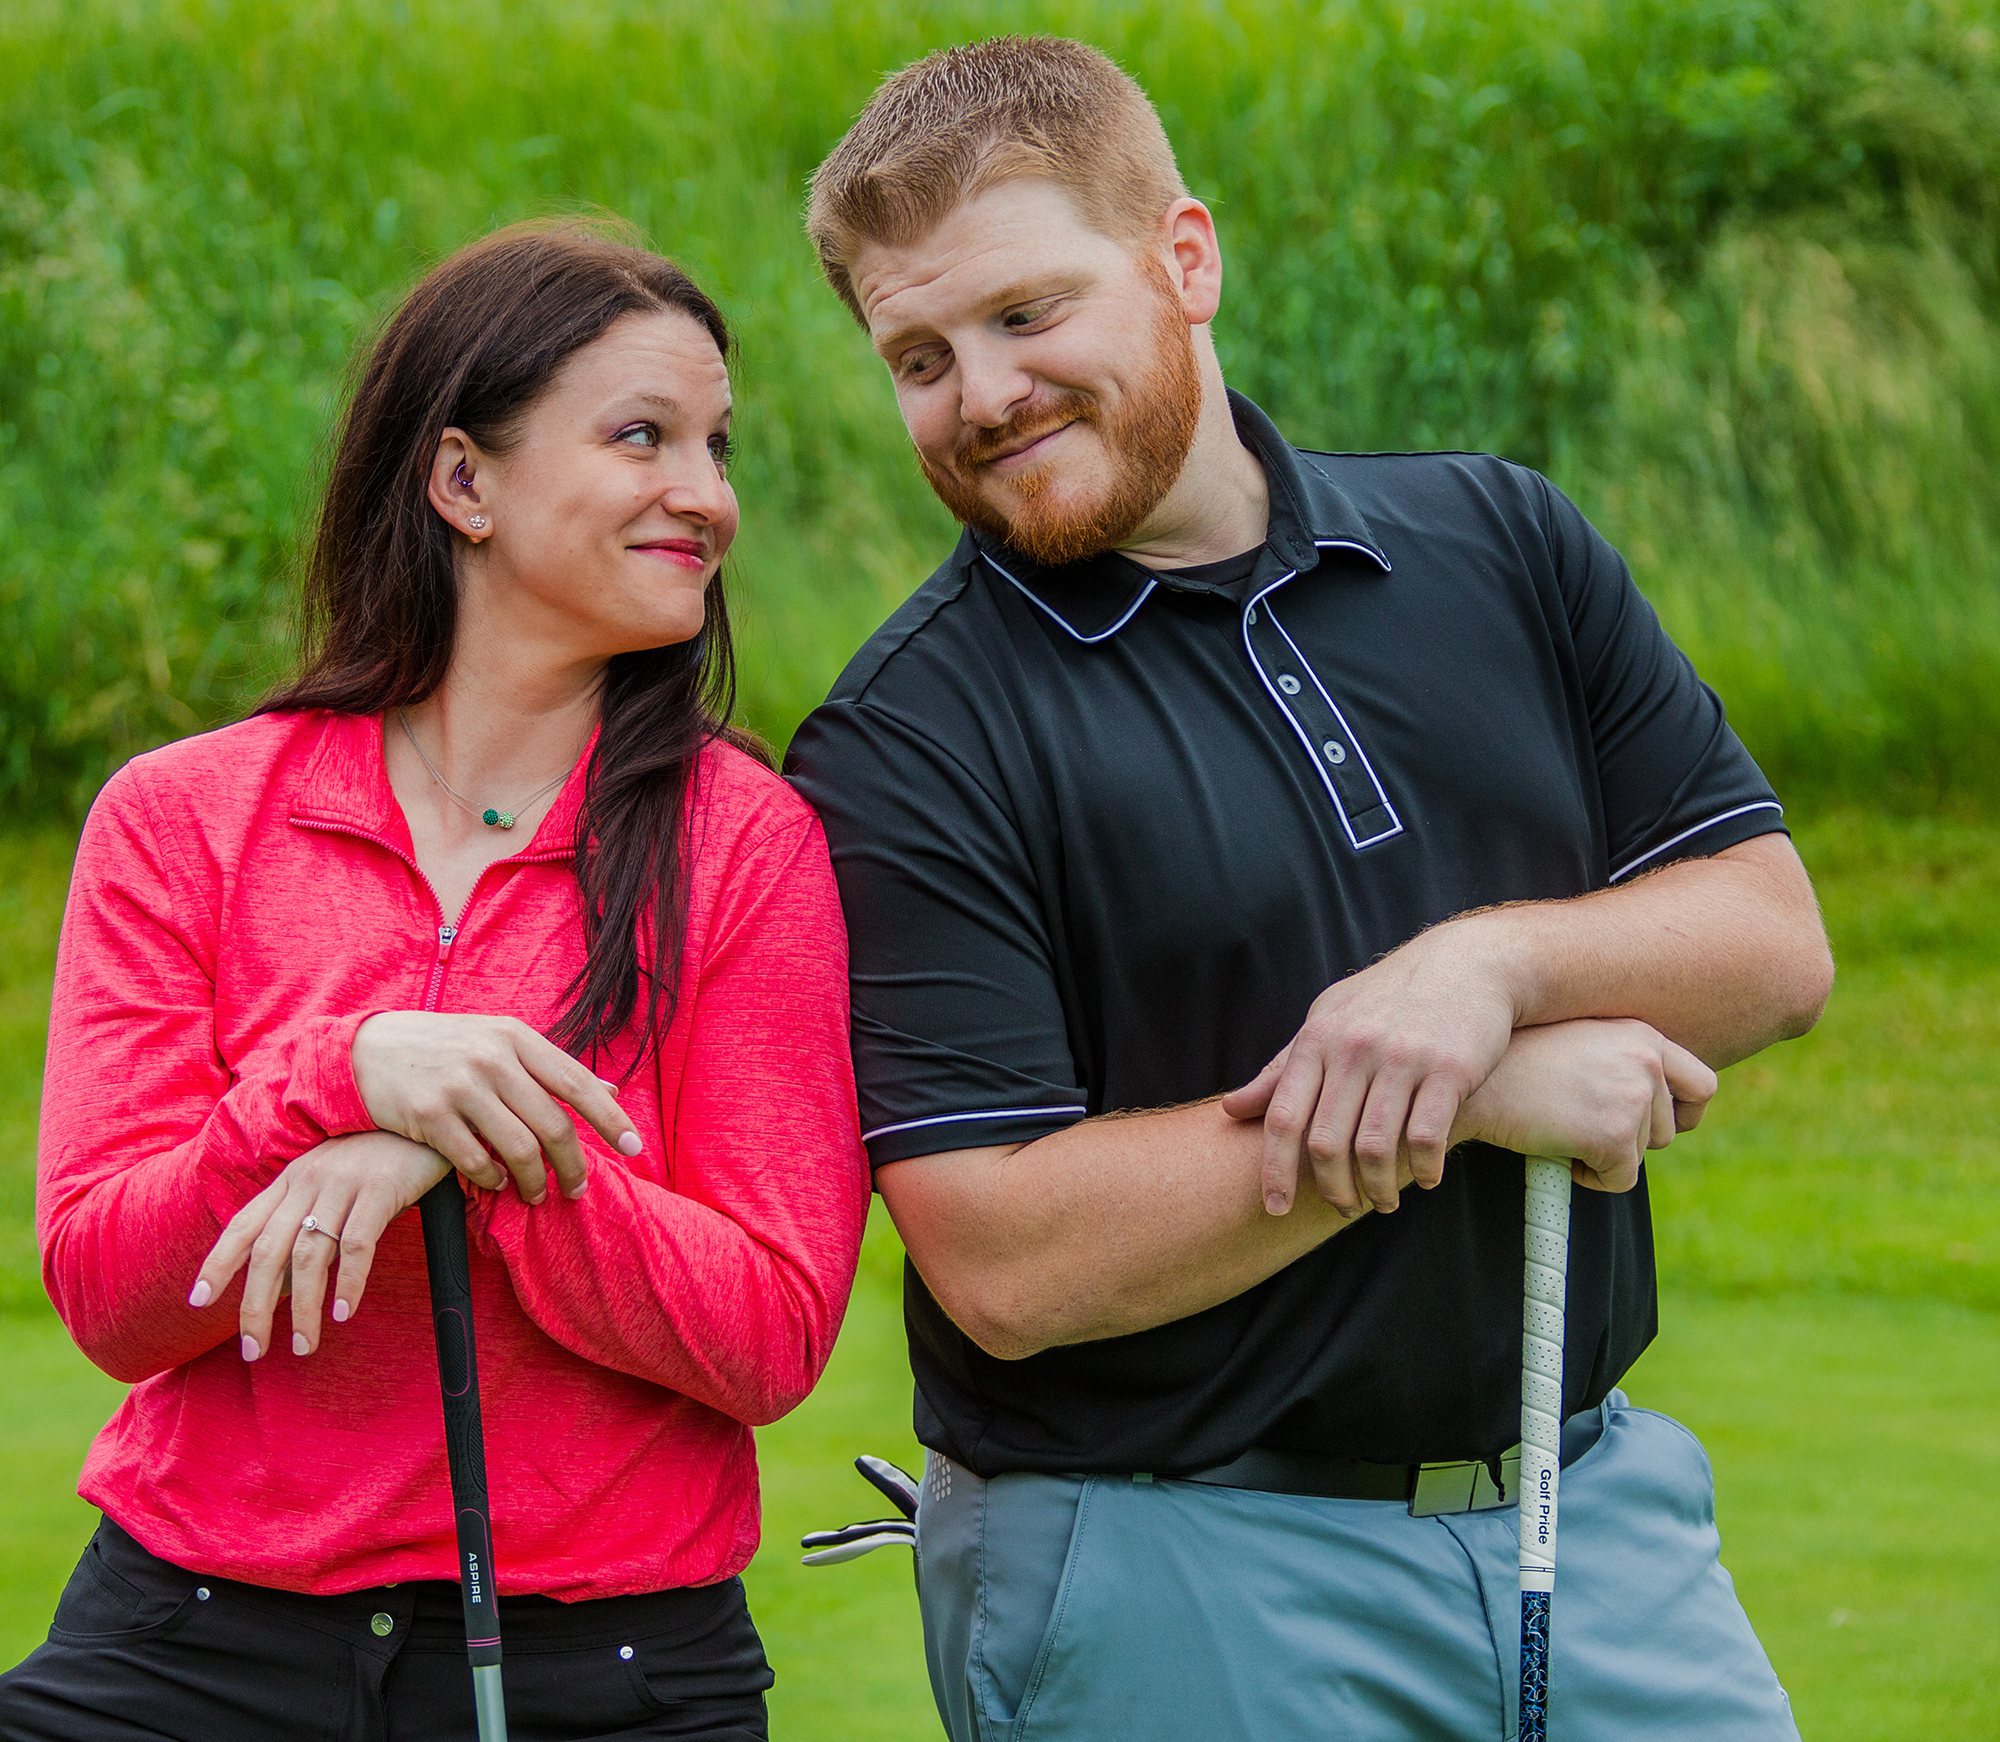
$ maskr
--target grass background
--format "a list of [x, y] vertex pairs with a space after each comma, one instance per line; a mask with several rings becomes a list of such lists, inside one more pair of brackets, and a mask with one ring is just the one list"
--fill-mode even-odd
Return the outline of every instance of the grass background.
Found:
[[[634, 218], [720, 295], [741, 335], [738, 588], [749, 719], [781, 744], [864, 634], [935, 561], [948, 529], [911, 467], [886, 381], [814, 272], [796, 225], [804, 178], [885, 71], [937, 45], [1001, 29], [1056, 28], [1111, 49], [1158, 100], [1192, 188], [1216, 206], [1230, 271], [1218, 341], [1229, 374], [1311, 445], [1489, 447], [1548, 470], [1614, 538], [1792, 803], [1842, 962], [1834, 1005], [1814, 1036], [1732, 1071], [1709, 1123], [1656, 1167], [1665, 1332], [1630, 1387], [1698, 1429], [1717, 1462], [1726, 1556], [1813, 1742], [2000, 1734], [2000, 1142], [2000, 191], [2000, 0], [1337, 0], [789, 1], [407, 5], [394, 0], [11, 0], [0, 25], [0, 796], [0, 1452], [0, 1663], [31, 1647], [90, 1522], [71, 1492], [81, 1451], [117, 1397], [52, 1320], [34, 1274], [31, 1159], [49, 960], [76, 816], [107, 772], [132, 752], [230, 716], [284, 661], [287, 577], [351, 351], [425, 262], [502, 220], [592, 202]], [[864, 1448], [912, 1459], [892, 1231], [877, 1223], [833, 1369], [808, 1405], [763, 1436], [769, 1529], [750, 1582], [778, 1669], [777, 1733], [809, 1742], [934, 1735], [906, 1566], [886, 1554], [819, 1574], [795, 1567], [797, 1533], [871, 1510], [846, 1460]]]
[[[1920, 1742], [2000, 1733], [2000, 1095], [2000, 826], [1896, 822], [1840, 813], [1800, 827], [1842, 966], [1829, 1013], [1813, 1035], [1731, 1070], [1704, 1126], [1655, 1160], [1651, 1172], [1663, 1278], [1662, 1337], [1626, 1383], [1633, 1396], [1691, 1424], [1716, 1462], [1725, 1561], [1792, 1697], [1807, 1742]], [[774, 1734], [795, 1742], [893, 1742], [935, 1735], [907, 1558], [892, 1550], [831, 1570], [798, 1567], [799, 1534], [880, 1512], [848, 1461], [868, 1449], [917, 1467], [900, 1317], [899, 1248], [878, 1206], [849, 1316], [825, 1381], [801, 1410], [759, 1436], [766, 1491], [766, 1543], [747, 1578], [779, 1681], [772, 1697]], [[32, 1648], [95, 1516], [72, 1493], [81, 1453], [120, 1393], [77, 1354], [40, 1296], [29, 1223], [35, 1099], [53, 940], [69, 841], [52, 833], [0, 843], [0, 1390], [0, 1463], [11, 1479], [0, 1521], [0, 1664]]]
[[2000, 749], [2000, 0], [841, 0], [593, 0], [417, 6], [398, 0], [10, 0], [0, 25], [0, 613], [0, 799], [12, 812], [74, 813], [123, 755], [229, 715], [282, 661], [285, 580], [347, 355], [426, 262], [503, 219], [593, 201], [637, 221], [720, 295], [742, 334], [738, 481], [749, 510], [735, 568], [748, 622], [749, 716], [781, 742], [861, 636], [935, 559], [946, 528], [909, 463], [885, 378], [816, 274], [797, 227], [804, 179], [885, 71], [941, 43], [1002, 29], [1059, 28], [1117, 53], [1156, 98], [1192, 187], [1216, 205], [1230, 276], [1216, 335], [1227, 371], [1309, 446], [1491, 448], [1549, 470], [1621, 545], [1783, 789], [1872, 805], [1984, 804]]

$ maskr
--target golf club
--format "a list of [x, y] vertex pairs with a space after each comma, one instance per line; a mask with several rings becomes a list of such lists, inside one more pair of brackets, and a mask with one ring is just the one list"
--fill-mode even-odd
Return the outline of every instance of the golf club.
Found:
[[460, 1582], [467, 1647], [474, 1689], [478, 1742], [506, 1742], [507, 1735], [501, 1665], [501, 1640], [493, 1577], [490, 1509], [487, 1489], [472, 1310], [464, 1199], [456, 1174], [450, 1173], [419, 1200], [431, 1297], [452, 1496], [460, 1561]]
[[1563, 1393], [1563, 1352], [1568, 1238], [1572, 1176], [1569, 1161], [1543, 1157], [1526, 1158], [1524, 1306], [1519, 1513], [1519, 1577], [1521, 1596], [1521, 1643], [1518, 1742], [1545, 1742], [1549, 1681], [1549, 1630], [1555, 1566]]
[[832, 1565], [855, 1559], [881, 1547], [895, 1545], [915, 1548], [915, 1520], [920, 1492], [918, 1480], [887, 1460], [868, 1454], [854, 1459], [855, 1469], [873, 1486], [896, 1505], [901, 1516], [848, 1525], [839, 1529], [807, 1533], [801, 1540], [801, 1546], [809, 1551], [801, 1558], [804, 1566]]

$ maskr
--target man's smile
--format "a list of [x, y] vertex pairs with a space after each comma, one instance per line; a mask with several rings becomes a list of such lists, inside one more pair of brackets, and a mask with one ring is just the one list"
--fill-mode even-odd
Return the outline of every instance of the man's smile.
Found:
[[1002, 476], [1009, 476], [1029, 468], [1048, 457], [1051, 444], [1077, 421], [1069, 420], [1043, 432], [1029, 436], [999, 452], [982, 464]]

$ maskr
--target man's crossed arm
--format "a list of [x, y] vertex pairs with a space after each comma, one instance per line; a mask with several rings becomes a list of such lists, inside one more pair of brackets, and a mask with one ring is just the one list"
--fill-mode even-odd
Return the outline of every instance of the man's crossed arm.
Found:
[[[1090, 1120], [1031, 1143], [913, 1158], [884, 1166], [877, 1182], [915, 1264], [944, 1309], [984, 1350], [1006, 1358], [1154, 1327], [1230, 1299], [1303, 1256], [1368, 1208], [1392, 1212], [1404, 1184], [1436, 1185], [1452, 1145], [1479, 1138], [1516, 1151], [1574, 1155], [1581, 1184], [1629, 1190], [1643, 1154], [1695, 1123], [1716, 1085], [1713, 1070], [1812, 1027], [1831, 987], [1832, 963], [1808, 878], [1788, 840], [1771, 834], [1586, 897], [1489, 909], [1443, 923], [1321, 994], [1294, 1040], [1248, 1086], [1197, 1106]], [[1297, 1202], [1304, 1172], [1318, 1188]]]

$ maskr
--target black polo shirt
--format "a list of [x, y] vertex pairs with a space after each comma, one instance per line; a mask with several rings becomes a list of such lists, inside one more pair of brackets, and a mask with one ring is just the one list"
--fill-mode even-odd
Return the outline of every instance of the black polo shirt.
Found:
[[[1241, 1085], [1293, 1035], [1317, 993], [1440, 920], [1491, 903], [1572, 896], [1783, 827], [1772, 791], [1604, 538], [1540, 475], [1487, 455], [1314, 454], [1292, 449], [1256, 407], [1232, 394], [1238, 432], [1264, 465], [1271, 493], [1267, 543], [1237, 563], [1157, 574], [1114, 554], [1054, 571], [972, 534], [866, 645], [793, 742], [789, 772], [825, 820], [851, 934], [855, 1051], [864, 1128], [873, 1163], [1040, 1138], [1088, 1115], [1185, 1103]], [[1168, 1326], [1006, 1362], [986, 1356], [947, 1319], [912, 1269], [905, 1279], [920, 1439], [975, 1470], [1185, 1471], [1227, 1461], [1253, 1444], [1396, 1462], [1490, 1455], [1518, 1439], [1523, 1170], [1517, 1158], [1469, 1144], [1450, 1156], [1442, 1186], [1354, 1226], [1241, 1296]], [[1596, 1405], [1644, 1349], [1657, 1326], [1650, 1224], [1644, 1183], [1624, 1197], [1579, 1191], [1574, 1208], [1565, 1390], [1570, 1410]]]

